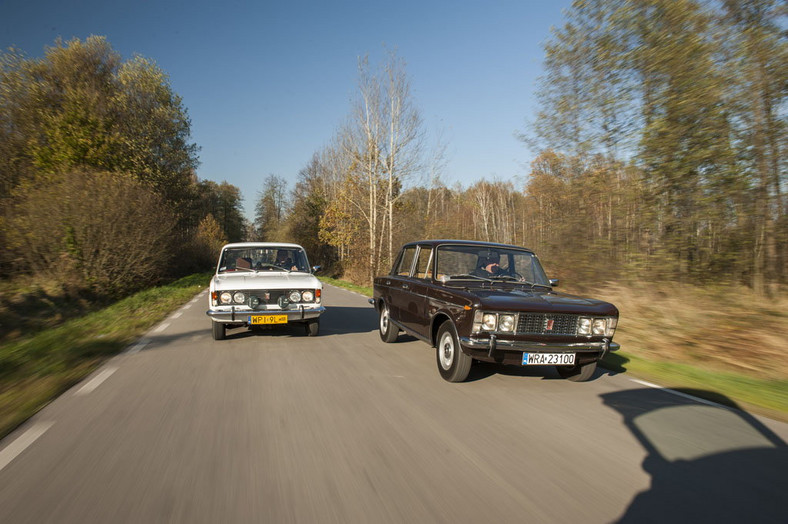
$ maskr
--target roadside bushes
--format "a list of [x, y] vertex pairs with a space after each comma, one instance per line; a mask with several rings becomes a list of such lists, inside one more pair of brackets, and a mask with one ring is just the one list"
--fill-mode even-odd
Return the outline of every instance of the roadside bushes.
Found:
[[71, 171], [53, 175], [39, 176], [32, 182], [16, 188], [13, 208], [6, 222], [9, 246], [19, 271], [47, 275], [67, 285], [90, 289], [101, 294], [125, 294], [155, 283], [165, 274], [169, 274], [175, 219], [163, 199], [139, 182], [122, 174], [88, 171]]

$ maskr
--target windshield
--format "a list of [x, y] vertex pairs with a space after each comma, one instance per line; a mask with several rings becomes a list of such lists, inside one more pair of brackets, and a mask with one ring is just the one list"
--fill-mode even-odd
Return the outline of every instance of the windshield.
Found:
[[436, 275], [439, 280], [445, 281], [455, 279], [502, 280], [523, 281], [533, 284], [549, 286], [548, 280], [536, 256], [528, 251], [492, 246], [442, 245], [437, 248]]
[[219, 264], [218, 273], [238, 271], [295, 271], [308, 272], [308, 264], [306, 253], [301, 248], [271, 246], [261, 247], [248, 247], [228, 248], [223, 251]]

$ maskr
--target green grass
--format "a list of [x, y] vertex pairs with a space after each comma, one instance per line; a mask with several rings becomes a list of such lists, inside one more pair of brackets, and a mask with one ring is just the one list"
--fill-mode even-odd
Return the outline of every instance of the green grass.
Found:
[[762, 380], [741, 374], [708, 369], [695, 365], [646, 359], [634, 354], [618, 351], [607, 356], [602, 363], [604, 367], [613, 371], [624, 372], [632, 376], [655, 382], [662, 386], [683, 392], [721, 404], [760, 413], [779, 420], [788, 421], [788, 380]]
[[118, 353], [177, 308], [207, 286], [210, 274], [197, 274], [179, 280], [171, 284], [142, 291], [101, 310], [65, 322], [59, 326], [0, 345], [0, 439], [60, 394], [87, 376], [109, 357]]
[[348, 289], [369, 297], [373, 297], [373, 289], [370, 287], [360, 286], [349, 282], [328, 277], [319, 276], [319, 279], [323, 282], [331, 285]]

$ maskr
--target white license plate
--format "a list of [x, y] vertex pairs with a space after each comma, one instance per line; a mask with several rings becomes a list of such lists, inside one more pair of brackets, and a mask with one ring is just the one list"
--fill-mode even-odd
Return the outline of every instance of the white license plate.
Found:
[[522, 365], [574, 365], [575, 361], [575, 353], [523, 353]]

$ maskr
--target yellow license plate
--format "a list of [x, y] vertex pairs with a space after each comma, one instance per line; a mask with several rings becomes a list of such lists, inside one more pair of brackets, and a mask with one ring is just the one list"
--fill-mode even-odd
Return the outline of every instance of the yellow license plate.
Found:
[[250, 316], [248, 321], [250, 325], [271, 324], [280, 324], [287, 323], [287, 315], [253, 315], [255, 316]]

